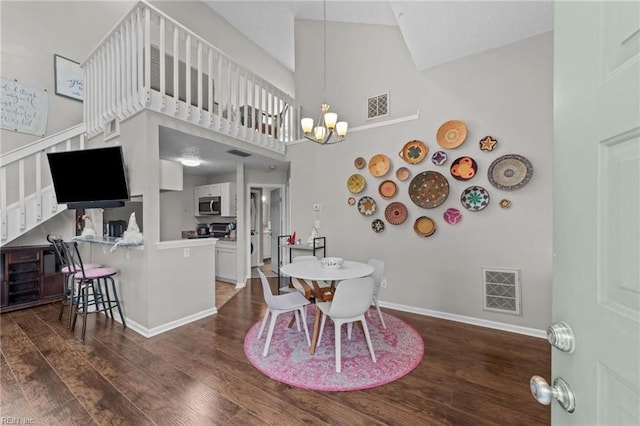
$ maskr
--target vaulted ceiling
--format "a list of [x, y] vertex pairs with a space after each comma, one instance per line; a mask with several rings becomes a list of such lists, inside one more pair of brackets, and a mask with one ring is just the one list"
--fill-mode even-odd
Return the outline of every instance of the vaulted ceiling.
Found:
[[[511, 43], [552, 30], [553, 24], [553, 2], [538, 0], [533, 1], [503, 0], [483, 1], [479, 0], [463, 1], [446, 0], [432, 1], [361, 0], [355, 1], [329, 0], [326, 7], [327, 21], [388, 25], [397, 26], [402, 34], [408, 49], [418, 70], [424, 70], [466, 56]], [[296, 19], [323, 20], [323, 3], [319, 1], [216, 1], [206, 0], [205, 3], [241, 32], [289, 69], [295, 71], [294, 23]]]

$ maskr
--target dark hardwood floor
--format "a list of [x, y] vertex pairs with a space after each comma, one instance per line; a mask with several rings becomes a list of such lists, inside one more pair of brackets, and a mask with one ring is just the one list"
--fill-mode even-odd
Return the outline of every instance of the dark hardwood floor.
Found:
[[388, 385], [363, 391], [327, 393], [299, 389], [271, 380], [253, 367], [243, 355], [243, 338], [250, 326], [262, 318], [264, 307], [261, 286], [256, 278], [221, 307], [218, 314], [148, 339], [102, 317], [90, 316], [85, 344], [78, 342], [79, 326], [74, 337], [57, 318], [57, 305], [48, 305], [2, 314], [0, 318], [0, 372], [1, 420], [6, 423], [18, 417], [24, 425], [29, 418], [39, 425], [131, 424], [194, 425], [309, 425], [545, 425], [550, 424], [550, 409], [537, 403], [529, 393], [528, 381], [533, 374], [550, 377], [550, 347], [546, 340], [394, 311], [388, 311], [415, 327], [425, 340], [425, 355], [421, 364], [407, 376]]

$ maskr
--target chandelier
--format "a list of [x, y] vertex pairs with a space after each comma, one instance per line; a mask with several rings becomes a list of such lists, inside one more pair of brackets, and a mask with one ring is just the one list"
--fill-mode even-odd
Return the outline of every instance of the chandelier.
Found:
[[[317, 122], [317, 126], [314, 127], [314, 122], [312, 118], [305, 118], [301, 119], [301, 125], [305, 138], [320, 144], [330, 144], [342, 141], [346, 136], [348, 127], [348, 123], [344, 121], [338, 122], [338, 115], [334, 112], [330, 112], [330, 106], [324, 101], [321, 106], [321, 111], [320, 116]], [[326, 97], [326, 27], [326, 0], [324, 0], [323, 5], [323, 98]]]

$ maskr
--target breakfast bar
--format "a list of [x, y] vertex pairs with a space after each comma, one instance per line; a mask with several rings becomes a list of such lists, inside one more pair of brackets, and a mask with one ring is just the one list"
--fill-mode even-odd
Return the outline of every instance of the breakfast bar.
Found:
[[128, 327], [147, 338], [217, 312], [215, 305], [215, 263], [210, 260], [215, 258], [216, 239], [180, 240], [159, 242], [155, 244], [144, 243], [140, 245], [116, 245], [117, 239], [102, 237], [87, 238], [81, 237], [76, 239], [79, 243], [84, 261], [106, 265], [119, 271], [115, 278]]

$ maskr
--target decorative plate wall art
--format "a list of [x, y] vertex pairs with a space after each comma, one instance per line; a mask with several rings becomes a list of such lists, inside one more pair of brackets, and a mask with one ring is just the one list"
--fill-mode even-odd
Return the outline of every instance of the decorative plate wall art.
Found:
[[533, 172], [533, 168], [528, 159], [520, 155], [514, 154], [509, 154], [500, 157], [492, 162], [488, 170], [488, 178], [490, 183], [498, 189], [510, 191], [519, 189], [528, 183], [532, 176]]
[[456, 120], [452, 120], [444, 123], [438, 129], [436, 137], [438, 144], [444, 148], [449, 149], [453, 149], [458, 147], [464, 143], [467, 135], [467, 127], [462, 121]]
[[370, 216], [375, 212], [376, 208], [376, 203], [374, 199], [368, 196], [363, 196], [358, 202], [358, 209], [360, 213], [366, 216]]
[[457, 158], [452, 164], [450, 168], [451, 175], [458, 180], [465, 181], [470, 179], [474, 177], [477, 171], [477, 163], [473, 158], [465, 156]]
[[372, 221], [371, 226], [372, 230], [376, 233], [380, 233], [384, 230], [385, 226], [384, 222], [380, 219], [376, 219]]
[[372, 176], [377, 177], [381, 177], [387, 174], [390, 168], [391, 164], [389, 157], [384, 154], [376, 154], [369, 160], [369, 164], [368, 168]]
[[502, 199], [500, 202], [500, 204], [501, 208], [506, 209], [510, 208], [512, 203], [511, 202], [510, 200], [506, 199]]
[[398, 202], [392, 202], [386, 207], [385, 212], [385, 218], [389, 223], [393, 225], [397, 225], [401, 224], [405, 222], [408, 216], [408, 210], [406, 206], [402, 203]]
[[441, 165], [445, 164], [448, 158], [447, 154], [443, 151], [436, 151], [432, 156], [431, 161], [432, 159], [433, 164], [440, 166]]
[[349, 197], [347, 201], [350, 206], [354, 205], [356, 201], [354, 197]]
[[420, 216], [414, 223], [414, 230], [419, 236], [424, 237], [428, 237], [432, 235], [436, 232], [437, 227], [435, 222], [431, 218], [424, 216]]
[[410, 176], [410, 170], [406, 167], [401, 167], [396, 170], [396, 176], [398, 180], [403, 181], [407, 180]]
[[378, 190], [380, 194], [384, 199], [388, 199], [392, 198], [396, 195], [398, 188], [395, 182], [391, 180], [384, 180], [379, 186]]
[[357, 157], [354, 161], [354, 165], [357, 169], [361, 169], [365, 167], [366, 163], [366, 160], [362, 157]]
[[429, 149], [422, 141], [418, 140], [413, 140], [406, 143], [403, 148], [399, 153], [400, 158], [401, 158], [406, 162], [410, 164], [416, 164], [421, 162], [425, 158], [427, 154]]
[[357, 174], [353, 174], [348, 178], [347, 185], [348, 190], [352, 193], [355, 194], [362, 192], [364, 190], [366, 183], [364, 176]]
[[426, 171], [420, 173], [413, 178], [409, 186], [409, 196], [414, 203], [420, 207], [427, 208], [434, 208], [439, 206], [447, 199], [449, 192], [449, 184], [446, 178], [440, 173], [433, 171]]
[[463, 191], [460, 198], [462, 205], [467, 209], [471, 211], [478, 211], [482, 210], [488, 206], [490, 199], [488, 191], [484, 188], [480, 186], [470, 186]]
[[489, 152], [494, 150], [497, 145], [498, 141], [494, 138], [491, 136], [486, 136], [486, 137], [480, 140], [479, 142], [480, 150], [483, 151], [487, 151]]
[[451, 224], [456, 224], [460, 222], [462, 218], [462, 214], [461, 214], [460, 210], [459, 210], [455, 208], [449, 208], [444, 212], [443, 217], [446, 223]]

